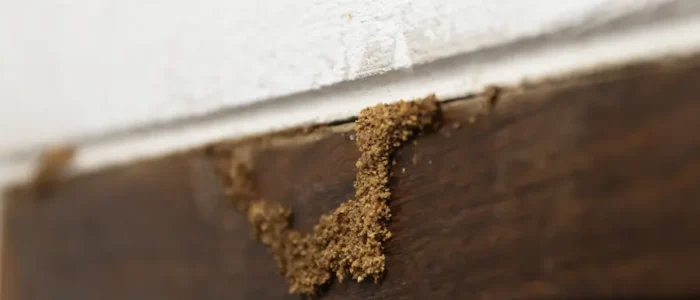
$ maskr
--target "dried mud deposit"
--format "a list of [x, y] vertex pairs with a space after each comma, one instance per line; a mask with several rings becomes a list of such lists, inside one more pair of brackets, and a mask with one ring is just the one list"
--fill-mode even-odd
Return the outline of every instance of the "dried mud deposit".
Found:
[[386, 225], [392, 216], [387, 201], [390, 197], [388, 183], [391, 165], [390, 158], [395, 149], [435, 121], [439, 108], [433, 96], [418, 101], [383, 104], [364, 109], [355, 124], [356, 142], [361, 154], [356, 166], [355, 196], [330, 213], [322, 216], [312, 233], [303, 233], [289, 228], [290, 211], [278, 203], [260, 199], [250, 200], [237, 196], [237, 190], [245, 190], [251, 185], [245, 182], [245, 176], [238, 165], [231, 166], [227, 174], [233, 189], [231, 194], [238, 207], [245, 212], [259, 240], [268, 246], [273, 257], [289, 284], [289, 293], [314, 294], [318, 287], [328, 282], [334, 275], [340, 282], [349, 277], [358, 281], [371, 277], [377, 282], [385, 271], [385, 258], [382, 244], [392, 236]]

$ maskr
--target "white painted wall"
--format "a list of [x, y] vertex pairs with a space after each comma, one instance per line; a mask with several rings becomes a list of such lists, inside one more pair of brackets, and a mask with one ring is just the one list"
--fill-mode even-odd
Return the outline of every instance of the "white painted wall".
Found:
[[0, 0], [0, 177], [25, 177], [39, 148], [50, 143], [69, 141], [81, 146], [77, 164], [86, 169], [191, 146], [222, 137], [232, 137], [305, 123], [346, 117], [373, 103], [423, 96], [434, 91], [442, 99], [474, 92], [491, 83], [515, 83], [524, 78], [536, 78], [607, 63], [693, 52], [700, 48], [700, 1], [688, 0], [413, 0], [298, 0], [294, 1], [188, 0], [64, 0]]
[[150, 0], [25, 0], [1, 2], [0, 7], [0, 98], [0, 127], [4, 133], [0, 142], [1, 156], [65, 138], [101, 134], [123, 129], [197, 115], [309, 90], [482, 48], [573, 26], [588, 26], [665, 1], [615, 0], [559, 1], [491, 0], [487, 1], [405, 0], [364, 1], [348, 0], [247, 1], [243, 0], [164, 1]]

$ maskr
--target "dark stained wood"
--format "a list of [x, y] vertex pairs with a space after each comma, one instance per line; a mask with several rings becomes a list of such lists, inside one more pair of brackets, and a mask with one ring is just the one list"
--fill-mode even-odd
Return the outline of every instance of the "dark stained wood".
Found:
[[[577, 82], [564, 82], [521, 91], [505, 92], [492, 110], [481, 97], [445, 104], [441, 129], [398, 151], [391, 181], [393, 221], [389, 224], [394, 236], [386, 245], [388, 272], [381, 285], [349, 282], [329, 285], [323, 299], [479, 299], [666, 296], [700, 296], [700, 200], [700, 95], [700, 67], [694, 60], [671, 65], [652, 65], [604, 72]], [[251, 239], [250, 229], [223, 193], [223, 187], [204, 151], [193, 152], [108, 170], [69, 181], [38, 201], [30, 192], [14, 189], [5, 210], [2, 271], [4, 299], [299, 299], [286, 293], [286, 285], [263, 246]], [[262, 198], [282, 202], [293, 210], [295, 227], [309, 231], [319, 216], [353, 196], [354, 163], [358, 156], [350, 132], [334, 132], [319, 140], [263, 149], [254, 154], [254, 179]]]
[[267, 255], [263, 246], [253, 241], [246, 221], [224, 205], [230, 203], [223, 194], [220, 181], [205, 158], [193, 156], [174, 157], [113, 170], [77, 179], [63, 186], [47, 199], [37, 202], [20, 196], [9, 203], [5, 217], [3, 279], [12, 278], [13, 285], [3, 287], [3, 293], [12, 292], [19, 299], [53, 299], [57, 300], [102, 299], [273, 299], [286, 296], [286, 283], [276, 272], [276, 265]]

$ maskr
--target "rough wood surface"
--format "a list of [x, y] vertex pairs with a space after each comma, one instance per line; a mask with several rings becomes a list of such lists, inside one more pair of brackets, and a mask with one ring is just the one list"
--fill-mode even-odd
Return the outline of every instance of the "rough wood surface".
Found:
[[[349, 282], [329, 285], [323, 299], [488, 299], [700, 295], [697, 279], [700, 262], [700, 145], [696, 132], [700, 126], [700, 66], [682, 62], [675, 66], [657, 65], [609, 71], [574, 84], [563, 83], [504, 94], [492, 110], [482, 97], [445, 104], [442, 129], [398, 151], [391, 181], [393, 219], [390, 226], [394, 236], [387, 244], [387, 274], [381, 285]], [[294, 299], [264, 247], [253, 239], [244, 217], [237, 214], [224, 194], [223, 187], [205, 151], [198, 151], [113, 169], [71, 180], [40, 199], [21, 189], [14, 190], [5, 210], [2, 299]], [[320, 215], [353, 196], [354, 163], [359, 155], [349, 132], [335, 131], [320, 139], [261, 150], [254, 154], [254, 179], [262, 197], [283, 203], [294, 211], [294, 227], [309, 231]]]

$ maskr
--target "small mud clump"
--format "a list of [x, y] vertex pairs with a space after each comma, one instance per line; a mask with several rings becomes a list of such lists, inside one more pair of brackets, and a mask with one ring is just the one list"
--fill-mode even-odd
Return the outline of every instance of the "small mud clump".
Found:
[[39, 158], [39, 163], [34, 175], [32, 182], [34, 188], [38, 191], [44, 191], [54, 186], [60, 181], [76, 155], [76, 147], [72, 145], [55, 145], [46, 148], [41, 154]]
[[290, 211], [280, 204], [263, 200], [250, 202], [247, 206], [247, 216], [259, 240], [268, 247], [278, 266], [290, 285], [289, 293], [314, 294], [318, 287], [329, 282], [333, 275], [341, 282], [348, 277], [360, 281], [371, 277], [377, 283], [385, 270], [385, 258], [382, 245], [392, 236], [386, 225], [392, 216], [387, 202], [391, 195], [388, 185], [392, 152], [435, 121], [439, 107], [433, 95], [422, 100], [379, 105], [362, 110], [355, 124], [356, 136], [355, 140], [361, 154], [356, 166], [355, 196], [330, 213], [322, 216], [312, 233], [302, 233], [289, 228]]
[[314, 230], [314, 239], [321, 245], [320, 264], [329, 268], [340, 282], [349, 275], [359, 282], [371, 276], [377, 282], [385, 268], [385, 257], [382, 250], [382, 244], [392, 236], [386, 225], [391, 217], [390, 209], [386, 202], [390, 197], [388, 185], [391, 156], [394, 150], [412, 137], [416, 132], [433, 123], [437, 110], [437, 106], [434, 96], [424, 100], [413, 102], [400, 102], [393, 104], [382, 104], [362, 110], [355, 125], [356, 143], [362, 155], [356, 164], [355, 198], [347, 201], [330, 214], [323, 216]]

